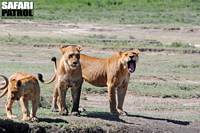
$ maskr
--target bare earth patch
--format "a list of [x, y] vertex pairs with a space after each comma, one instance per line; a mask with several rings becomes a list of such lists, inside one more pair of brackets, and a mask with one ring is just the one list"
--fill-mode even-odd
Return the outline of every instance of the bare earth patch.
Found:
[[[18, 132], [26, 132], [30, 131], [35, 132], [69, 132], [104, 132], [139, 132], [143, 133], [150, 132], [148, 133], [155, 132], [155, 133], [162, 132], [167, 132], [178, 133], [176, 132], [185, 133], [200, 133], [200, 122], [194, 121], [194, 122], [182, 120], [174, 119], [170, 118], [170, 116], [177, 115], [181, 116], [182, 115], [190, 113], [199, 113], [198, 111], [186, 110], [182, 111], [178, 109], [170, 110], [162, 110], [158, 111], [154, 110], [152, 111], [143, 109], [145, 105], [157, 104], [161, 104], [165, 105], [168, 104], [176, 106], [182, 105], [187, 106], [195, 105], [200, 106], [198, 99], [167, 99], [147, 97], [135, 96], [128, 92], [129, 93], [126, 97], [124, 109], [129, 112], [128, 116], [123, 116], [117, 117], [110, 114], [108, 110], [108, 103], [106, 95], [96, 95], [87, 94], [87, 100], [81, 100], [81, 104], [86, 110], [80, 117], [68, 116], [60, 116], [55, 113], [55, 116], [44, 116], [40, 117], [39, 123], [20, 123], [7, 120], [1, 120], [0, 127], [1, 131]], [[106, 111], [86, 111], [90, 108], [103, 108], [101, 109]], [[65, 127], [59, 126], [59, 123], [65, 123], [73, 126]], [[49, 124], [43, 124], [47, 122]]]
[[0, 24], [0, 36], [6, 36], [11, 35], [16, 36], [20, 36], [43, 37], [63, 37], [68, 38], [91, 37], [97, 37], [97, 39], [103, 39], [107, 38], [121, 40], [150, 40], [165, 43], [179, 42], [190, 43], [198, 47], [200, 46], [199, 42], [200, 42], [200, 26], [187, 27], [189, 26], [176, 27], [172, 25], [120, 25], [86, 24], [60, 23], [50, 22], [44, 22], [22, 21], [10, 21], [2, 20]]

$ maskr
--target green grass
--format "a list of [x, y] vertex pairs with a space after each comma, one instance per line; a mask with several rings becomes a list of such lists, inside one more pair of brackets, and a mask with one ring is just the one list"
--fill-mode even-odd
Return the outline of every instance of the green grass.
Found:
[[156, 97], [169, 98], [169, 97], [174, 98], [199, 98], [200, 96], [200, 85], [187, 84], [181, 83], [161, 82], [137, 82], [131, 81], [129, 85], [129, 91], [131, 91], [137, 94], [137, 95], [150, 96]]
[[[131, 79], [129, 83], [129, 90], [139, 95], [143, 95], [161, 97], [187, 98], [196, 98], [200, 97], [200, 84], [199, 86], [200, 72], [199, 70], [200, 66], [200, 57], [195, 54], [149, 54], [141, 53], [135, 74], [131, 74]], [[1, 65], [0, 70], [1, 74], [8, 76], [18, 71], [22, 71], [31, 73], [35, 75], [38, 73], [43, 73], [46, 80], [53, 74], [53, 65], [50, 59], [52, 56], [61, 57], [57, 48], [48, 49], [46, 48], [33, 48], [25, 47], [21, 48], [17, 47], [12, 48], [6, 45], [1, 46], [2, 52], [0, 55]], [[106, 88], [95, 87], [87, 83], [84, 83], [83, 88], [83, 92], [90, 93], [106, 94]], [[41, 84], [42, 95], [45, 97], [49, 97], [52, 95], [53, 85], [46, 86]], [[90, 52], [89, 55], [100, 57], [104, 56], [105, 57], [111, 54], [106, 54], [102, 55], [101, 53], [94, 53]], [[10, 55], [5, 59], [5, 55]], [[139, 79], [147, 79], [143, 81]]]
[[199, 67], [200, 63], [198, 60], [200, 59], [196, 54], [165, 54], [167, 55], [160, 53], [162, 54], [156, 54], [148, 55], [141, 53], [135, 75], [138, 76], [146, 75], [147, 76], [152, 76], [156, 79], [163, 78], [169, 80], [175, 81], [182, 80], [182, 81], [187, 80], [198, 81], [198, 79], [200, 79], [199, 75], [200, 75], [199, 71]]
[[144, 106], [144, 110], [153, 111], [171, 111], [169, 110], [173, 111], [177, 110], [175, 111], [191, 110], [196, 111], [194, 110], [199, 111], [200, 109], [200, 107], [197, 105], [188, 107], [183, 105], [176, 105], [166, 104], [168, 105], [162, 104], [151, 104], [153, 105], [149, 104], [151, 105], [146, 105]]
[[192, 24], [199, 25], [200, 17], [200, 1], [198, 0], [53, 0], [55, 1], [47, 0], [39, 0], [35, 2], [35, 14], [34, 18], [37, 20], [46, 20], [74, 22], [81, 22], [104, 23], [109, 23], [132, 24], [153, 24], [169, 23], [173, 24], [175, 23], [182, 24]]
[[177, 42], [173, 42], [170, 44], [165, 44], [160, 42], [156, 42], [153, 40], [145, 40], [141, 41], [137, 40], [124, 40], [108, 38], [105, 35], [105, 39], [99, 38], [99, 36], [87, 36], [85, 37], [81, 36], [77, 36], [72, 38], [56, 37], [41, 37], [21, 36], [14, 36], [9, 34], [6, 36], [0, 36], [0, 42], [1, 44], [12, 45], [12, 46], [17, 45], [37, 46], [47, 46], [51, 45], [56, 46], [68, 44], [82, 44], [82, 46], [86, 46], [99, 48], [104, 49], [116, 49], [135, 48], [141, 48], [154, 49], [173, 50], [177, 50], [181, 52], [182, 51], [190, 51], [194, 50], [195, 51], [200, 52], [200, 49], [188, 44], [188, 43]]
[[62, 21], [68, 22], [83, 23], [87, 22], [92, 23], [105, 23], [128, 24], [170, 24], [168, 23], [175, 24], [173, 23], [180, 24], [185, 24], [200, 25], [200, 1], [198, 0], [53, 0], [55, 1], [49, 0], [37, 0], [34, 4], [35, 9], [34, 12], [34, 20]]

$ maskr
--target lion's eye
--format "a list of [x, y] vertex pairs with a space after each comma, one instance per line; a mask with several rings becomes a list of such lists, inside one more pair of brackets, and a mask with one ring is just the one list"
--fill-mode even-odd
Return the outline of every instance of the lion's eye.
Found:
[[74, 56], [71, 54], [70, 53], [69, 58], [72, 58]]

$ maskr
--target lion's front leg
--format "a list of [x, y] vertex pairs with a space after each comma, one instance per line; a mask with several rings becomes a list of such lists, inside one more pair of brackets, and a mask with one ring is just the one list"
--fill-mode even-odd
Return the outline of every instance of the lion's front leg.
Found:
[[14, 99], [13, 101], [9, 96], [7, 99], [7, 102], [5, 106], [6, 110], [7, 118], [11, 119], [16, 118], [16, 116], [12, 114], [12, 104], [14, 103]]
[[77, 88], [73, 88], [71, 91], [72, 95], [72, 99], [73, 105], [71, 113], [73, 115], [79, 115], [79, 109], [78, 111], [79, 107], [80, 100], [81, 90], [81, 86]]
[[22, 120], [26, 121], [30, 120], [30, 112], [28, 108], [28, 99], [24, 97], [21, 97], [20, 99], [20, 103], [23, 115], [22, 118]]
[[108, 85], [108, 94], [110, 106], [110, 112], [114, 114], [117, 114], [118, 116], [118, 112], [116, 108], [116, 99], [115, 88], [117, 88], [113, 85]]
[[68, 115], [68, 111], [66, 105], [66, 93], [67, 89], [63, 86], [64, 87], [59, 86], [58, 88], [59, 102], [58, 103], [60, 104], [59, 107], [60, 108], [59, 113], [62, 115]]
[[119, 114], [122, 115], [127, 115], [127, 112], [123, 111], [123, 105], [125, 97], [127, 91], [128, 83], [124, 83], [121, 87], [118, 88], [117, 93], [118, 102], [117, 109]]
[[[52, 100], [51, 111], [53, 112], [57, 112], [58, 110], [57, 111], [59, 104], [60, 106], [59, 101], [58, 92], [58, 88], [56, 84], [53, 91], [53, 96]], [[59, 110], [61, 110], [60, 107]]]

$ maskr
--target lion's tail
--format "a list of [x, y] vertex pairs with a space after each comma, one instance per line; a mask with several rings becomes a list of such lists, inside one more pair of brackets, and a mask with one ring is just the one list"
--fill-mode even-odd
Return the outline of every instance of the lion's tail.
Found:
[[51, 77], [52, 78], [47, 81], [44, 81], [43, 76], [42, 74], [38, 73], [38, 77], [39, 81], [43, 82], [41, 83], [49, 84], [53, 82], [56, 78], [57, 66], [56, 57], [54, 57], [50, 60], [54, 62], [54, 75]]
[[1, 98], [8, 92], [8, 88], [7, 88], [5, 89], [4, 90], [0, 95], [0, 99]]
[[56, 57], [52, 57], [51, 61], [55, 62], [54, 63], [54, 71], [56, 74], [57, 70], [57, 61]]
[[2, 77], [5, 81], [6, 82], [4, 86], [0, 87], [0, 90], [4, 90], [8, 85], [9, 81], [8, 82], [8, 78], [3, 75], [0, 75], [0, 77]]
[[8, 92], [8, 88], [7, 87], [9, 83], [8, 78], [3, 75], [0, 75], [0, 77], [2, 77], [6, 82], [4, 86], [0, 88], [0, 90], [4, 90], [2, 91], [4, 92], [0, 93], [0, 98], [1, 98]]

